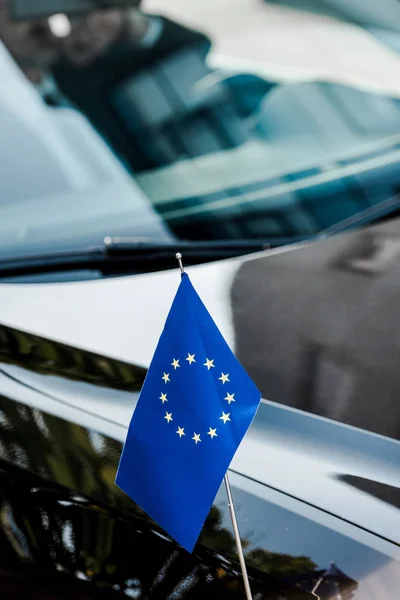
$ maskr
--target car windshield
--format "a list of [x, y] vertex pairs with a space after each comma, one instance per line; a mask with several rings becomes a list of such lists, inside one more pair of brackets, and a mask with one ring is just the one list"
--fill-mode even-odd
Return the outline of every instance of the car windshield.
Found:
[[390, 0], [356, 2], [350, 8], [341, 0], [324, 1], [323, 13], [319, 1], [273, 2], [242, 0], [197, 2], [188, 11], [187, 0], [109, 1], [105, 9], [89, 10], [83, 0], [58, 0], [53, 3], [0, 0], [0, 155], [0, 257], [100, 245], [105, 236], [138, 236], [153, 240], [263, 240], [277, 245], [310, 238], [376, 206], [383, 209], [371, 212], [371, 220], [397, 210], [400, 174], [400, 8]]

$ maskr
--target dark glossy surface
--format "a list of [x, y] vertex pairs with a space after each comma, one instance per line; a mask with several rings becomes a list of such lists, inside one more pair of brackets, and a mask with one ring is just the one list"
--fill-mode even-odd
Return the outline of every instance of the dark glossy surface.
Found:
[[[200, 598], [207, 592], [222, 598], [241, 598], [241, 587], [235, 563], [229, 560], [222, 561], [214, 553], [200, 550], [192, 556], [178, 549], [150, 523], [139, 515], [127, 515], [82, 496], [73, 495], [66, 490], [2, 464], [6, 470], [0, 472], [2, 483], [0, 497], [2, 512], [2, 577], [0, 583], [2, 597], [13, 598], [25, 593], [28, 585], [32, 590], [34, 598], [54, 598], [141, 597], [164, 598], [179, 592], [179, 597]], [[289, 586], [280, 584], [273, 578], [253, 571], [253, 590], [260, 590], [267, 584], [273, 598], [307, 599], [308, 595], [300, 591], [284, 592]]]
[[81, 382], [90, 383], [100, 386], [131, 391], [139, 391], [143, 383], [146, 373], [145, 369], [83, 351], [30, 334], [0, 325], [0, 362], [20, 366], [29, 371], [40, 374], [59, 377], [69, 380], [77, 380]]
[[[158, 527], [115, 486], [114, 479], [122, 442], [77, 423], [42, 410], [39, 405], [31, 406], [30, 392], [39, 390], [44, 403], [46, 388], [49, 400], [65, 402], [66, 389], [80, 396], [80, 411], [94, 421], [89, 398], [106, 396], [117, 406], [125, 396], [132, 396], [132, 406], [145, 371], [123, 363], [97, 356], [7, 328], [1, 328], [0, 416], [1, 516], [0, 590], [4, 598], [23, 598], [28, 585], [33, 598], [89, 598], [123, 596], [134, 598], [201, 598], [208, 592], [214, 597], [243, 598], [224, 491], [219, 492], [194, 554], [190, 556], [168, 539]], [[332, 559], [346, 576], [334, 584], [341, 586], [343, 598], [391, 600], [400, 577], [395, 546], [317, 509], [241, 475], [232, 473], [231, 477], [255, 598], [306, 600]], [[321, 598], [331, 598], [332, 587], [326, 578], [320, 588]], [[13, 377], [13, 399], [4, 395], [5, 383]]]
[[[7, 574], [5, 580], [0, 579], [0, 589], [11, 592], [13, 582], [23, 590], [27, 582], [14, 580], [19, 572], [39, 590], [54, 593], [60, 585], [69, 589], [71, 599], [81, 592], [97, 598], [97, 592], [122, 592], [129, 597], [166, 597], [176, 589], [181, 589], [181, 594], [189, 598], [201, 597], [206, 590], [221, 597], [241, 597], [240, 577], [234, 559], [234, 541], [230, 532], [224, 528], [222, 512], [215, 505], [202, 535], [210, 551], [199, 545], [193, 556], [177, 548], [113, 483], [121, 445], [94, 432], [2, 398], [0, 402], [2, 428], [1, 433], [2, 456], [1, 467], [2, 542], [1, 567]], [[254, 590], [268, 589], [272, 598], [304, 599], [309, 596], [299, 590], [290, 590], [291, 586], [253, 568], [252, 575]], [[256, 559], [271, 565], [272, 571], [295, 574], [300, 570], [311, 570], [315, 566], [310, 559], [265, 553], [258, 549]], [[216, 552], [223, 552], [227, 557], [217, 556]]]

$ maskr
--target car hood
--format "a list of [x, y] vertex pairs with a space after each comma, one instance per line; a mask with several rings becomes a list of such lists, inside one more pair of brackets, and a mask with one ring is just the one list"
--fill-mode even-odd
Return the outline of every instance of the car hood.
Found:
[[[6, 325], [110, 357], [148, 367], [173, 299], [180, 282], [179, 268], [170, 271], [82, 282], [43, 284], [0, 284], [1, 322]], [[234, 330], [231, 311], [226, 309], [230, 303], [230, 291], [236, 274], [243, 263], [252, 257], [247, 257], [222, 261], [190, 268], [189, 277], [230, 345], [234, 347]]]
[[[233, 470], [350, 522], [400, 545], [400, 409], [397, 401], [400, 391], [397, 363], [400, 342], [395, 325], [399, 306], [400, 280], [397, 273], [397, 257], [400, 253], [400, 221], [393, 221], [374, 228], [317, 242], [191, 268], [191, 280], [229, 343], [260, 389], [265, 399], [249, 433], [232, 463]], [[97, 281], [38, 285], [0, 285], [1, 322], [6, 325], [105, 356], [148, 367], [179, 280], [178, 270], [161, 273]], [[60, 415], [60, 406], [52, 404], [51, 397], [63, 398], [70, 408], [65, 416], [123, 441], [135, 401], [119, 406], [92, 398], [84, 399], [56, 386], [49, 395], [48, 382], [26, 381], [32, 390], [31, 404]], [[3, 369], [14, 377], [7, 382], [9, 398], [17, 395], [15, 387], [26, 375], [7, 364]], [[91, 410], [86, 416], [81, 408], [90, 405]]]

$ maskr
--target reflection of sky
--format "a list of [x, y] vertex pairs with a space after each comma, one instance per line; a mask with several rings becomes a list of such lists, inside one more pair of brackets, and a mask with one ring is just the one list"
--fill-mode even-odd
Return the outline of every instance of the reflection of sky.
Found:
[[[390, 563], [394, 566], [390, 571], [392, 580], [391, 591], [400, 587], [400, 564], [379, 550], [362, 543], [351, 537], [357, 529], [348, 524], [349, 537], [328, 526], [323, 525], [295, 512], [296, 506], [303, 503], [292, 500], [292, 510], [288, 510], [278, 505], [256, 496], [235, 486], [233, 492], [242, 537], [250, 542], [247, 551], [258, 547], [272, 552], [285, 553], [295, 556], [308, 556], [322, 569], [327, 567], [330, 561], [334, 560], [339, 568], [349, 576], [359, 582], [359, 588], [354, 600], [365, 600], [366, 588], [381, 584], [380, 580], [387, 571], [387, 567]], [[215, 501], [224, 514], [223, 526], [231, 531], [232, 527], [227, 509], [225, 491], [222, 487]], [[246, 487], [246, 480], [232, 475], [231, 481]], [[391, 600], [393, 596], [383, 594], [381, 585], [379, 600]], [[360, 583], [367, 578], [371, 581], [363, 588]], [[314, 512], [325, 514], [309, 507], [310, 517]], [[327, 521], [332, 520], [334, 524], [336, 518], [327, 516]], [[376, 539], [366, 533], [371, 538], [371, 544]], [[375, 572], [377, 577], [370, 577]]]
[[138, 393], [104, 387], [87, 382], [77, 381], [51, 375], [44, 376], [40, 373], [33, 372], [14, 365], [8, 365], [2, 364], [2, 369], [23, 382], [70, 405], [98, 415], [107, 420], [128, 425], [138, 398]]
[[62, 538], [64, 547], [71, 552], [75, 552], [75, 546], [73, 532], [73, 528], [71, 522], [66, 522], [63, 527], [62, 534]]
[[400, 442], [317, 417], [269, 403], [263, 402], [251, 428], [235, 457], [232, 466], [234, 470], [321, 508], [332, 514], [337, 514], [349, 521], [379, 534], [385, 538], [397, 541], [400, 530], [400, 512], [397, 508], [338, 480], [337, 475], [348, 474], [394, 486], [398, 485], [400, 474]]

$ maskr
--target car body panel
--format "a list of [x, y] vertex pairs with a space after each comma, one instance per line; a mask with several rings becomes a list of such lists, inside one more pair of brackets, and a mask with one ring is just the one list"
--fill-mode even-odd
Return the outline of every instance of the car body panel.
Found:
[[[347, 375], [337, 368], [327, 382], [341, 394], [327, 395], [327, 385], [317, 366], [306, 371], [311, 387], [301, 388], [297, 382], [294, 360], [307, 354], [301, 343], [306, 335], [297, 335], [297, 327], [332, 344], [335, 332], [341, 332], [342, 354], [346, 356], [346, 344], [360, 342], [360, 354], [369, 344], [393, 347], [397, 332], [386, 327], [387, 318], [376, 318], [377, 295], [386, 306], [396, 286], [396, 250], [386, 241], [395, 240], [400, 221], [391, 221], [375, 227], [312, 243], [190, 269], [193, 281], [238, 356], [260, 387], [265, 399], [231, 466], [231, 476], [249, 563], [269, 573], [276, 553], [290, 571], [293, 557], [306, 556], [320, 570], [330, 560], [336, 561], [349, 577], [359, 583], [354, 598], [380, 598], [390, 598], [399, 582], [400, 532], [399, 494], [400, 444], [387, 422], [371, 415], [367, 428], [361, 429], [365, 410], [351, 412], [346, 421], [348, 402], [357, 403], [357, 395], [345, 396]], [[43, 440], [33, 443], [21, 428], [13, 427], [18, 442], [10, 454], [8, 437], [1, 433], [2, 459], [64, 486], [68, 491], [126, 511], [136, 510], [130, 500], [114, 500], [121, 497], [113, 482], [121, 446], [161, 327], [179, 280], [178, 273], [172, 272], [91, 282], [0, 287], [3, 315], [0, 383], [2, 432], [7, 432], [7, 423], [26, 414], [38, 438], [52, 439], [50, 452], [42, 454]], [[207, 525], [198, 547], [227, 557], [227, 549], [219, 546], [229, 525], [224, 494], [220, 491], [214, 504], [222, 514], [217, 535], [207, 539]], [[373, 371], [386, 393], [393, 423], [396, 417], [396, 379], [382, 381], [387, 371]], [[361, 296], [372, 313], [355, 330], [351, 309], [357, 314]], [[92, 466], [87, 464], [88, 456], [69, 442], [75, 437], [90, 445]], [[298, 571], [294, 575], [277, 573], [286, 586]], [[62, 428], [58, 435], [49, 434], [49, 424]], [[344, 317], [348, 316], [345, 330], [339, 328]], [[53, 466], [54, 456], [61, 460], [62, 466]], [[353, 280], [358, 293], [354, 298], [351, 293]], [[286, 316], [279, 319], [276, 312], [283, 309]], [[370, 413], [377, 409], [368, 399]], [[333, 403], [323, 404], [326, 395]]]
[[[391, 323], [397, 304], [395, 293], [398, 219], [374, 227], [318, 242], [190, 268], [192, 281], [231, 346], [260, 389], [264, 398], [273, 402], [263, 404], [252, 428], [232, 465], [242, 474], [295, 496], [399, 544], [400, 521], [396, 502], [388, 503], [349, 484], [347, 478], [358, 478], [392, 488], [388, 496], [396, 495], [400, 480], [400, 452], [397, 395], [396, 354], [390, 351], [396, 347], [397, 334]], [[178, 272], [170, 271], [157, 274], [66, 284], [0, 286], [3, 323], [78, 348], [147, 368], [179, 280]], [[96, 395], [86, 405], [91, 415], [104, 417], [103, 431], [122, 441], [135, 401], [119, 400], [114, 407]], [[82, 396], [69, 387], [28, 372], [15, 371], [16, 367], [5, 366], [4, 371], [43, 394], [51, 394], [81, 411]], [[296, 477], [286, 477], [290, 465], [300, 457]], [[313, 414], [285, 410], [273, 403], [291, 406]], [[392, 312], [382, 310], [390, 301]], [[257, 463], [251, 460], [252, 455], [261, 455]], [[321, 419], [316, 416], [328, 417], [342, 423]], [[271, 464], [268, 460], [268, 454], [276, 458]], [[353, 365], [349, 374], [346, 364]]]
[[[35, 593], [52, 590], [64, 580], [66, 598], [74, 598], [84, 591], [91, 599], [101, 588], [107, 598], [121, 590], [129, 597], [131, 587], [136, 588], [136, 598], [157, 596], [156, 589], [164, 599], [185, 580], [189, 583], [181, 592], [185, 598], [203, 592], [204, 580], [195, 574], [205, 572], [209, 593], [222, 586], [217, 597], [235, 598], [241, 592], [239, 572], [235, 562], [234, 544], [224, 490], [220, 490], [193, 556], [178, 548], [113, 483], [124, 433], [113, 434], [105, 415], [93, 416], [89, 400], [107, 398], [117, 406], [136, 396], [144, 373], [135, 367], [2, 327], [0, 419], [1, 507], [0, 529], [2, 537], [1, 570], [7, 574], [0, 581], [10, 586], [20, 578], [22, 587], [30, 580]], [[400, 547], [323, 510], [237, 472], [234, 462], [231, 479], [254, 592], [276, 599], [301, 600], [310, 598], [310, 581], [316, 582], [330, 560], [335, 560], [347, 576], [345, 590], [364, 591], [354, 598], [373, 598], [382, 589], [382, 600], [389, 598], [399, 582]], [[66, 391], [71, 383], [70, 393], [80, 400], [73, 411], [68, 403], [63, 414], [60, 406], [66, 403]], [[251, 441], [257, 428], [257, 420], [248, 436]], [[291, 467], [297, 469], [304, 459], [299, 454], [297, 464]], [[252, 462], [256, 463], [258, 454], [252, 453]], [[109, 435], [98, 432], [109, 427]], [[15, 385], [7, 388], [5, 378]], [[57, 387], [65, 392], [57, 397]], [[281, 469], [289, 477], [286, 464]], [[286, 408], [271, 406], [284, 412]], [[280, 430], [271, 423], [271, 430]]]

